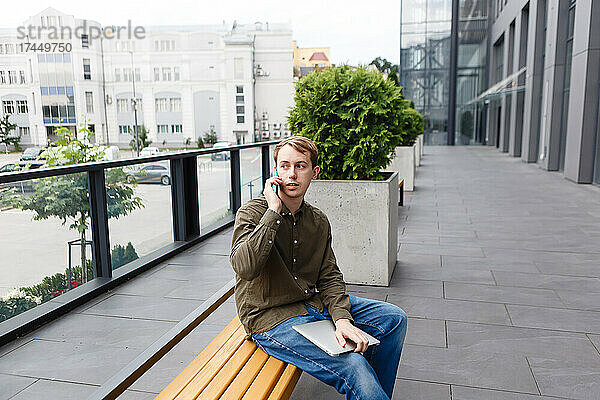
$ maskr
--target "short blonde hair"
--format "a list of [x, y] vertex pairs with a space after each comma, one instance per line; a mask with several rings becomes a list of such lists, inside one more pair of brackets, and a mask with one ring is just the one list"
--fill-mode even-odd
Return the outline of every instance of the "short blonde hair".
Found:
[[282, 148], [286, 145], [292, 146], [295, 150], [305, 154], [309, 153], [312, 168], [318, 165], [318, 151], [317, 147], [314, 142], [310, 139], [302, 136], [292, 136], [283, 140], [276, 145], [273, 152], [273, 157], [276, 164], [279, 151]]

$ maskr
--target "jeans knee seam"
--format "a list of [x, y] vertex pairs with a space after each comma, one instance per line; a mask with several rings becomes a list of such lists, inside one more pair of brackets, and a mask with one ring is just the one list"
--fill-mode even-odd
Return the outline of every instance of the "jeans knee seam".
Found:
[[[383, 337], [387, 336], [390, 332], [394, 331], [401, 323], [401, 321], [391, 329], [391, 330], [387, 332], [383, 329], [378, 326], [371, 324], [365, 322], [355, 321], [355, 324], [360, 324], [372, 327], [380, 331]], [[381, 315], [381, 317], [389, 316], [392, 315], [396, 315], [394, 314], [384, 314], [386, 315]]]
[[336, 372], [317, 362], [308, 358], [276, 340], [271, 336], [265, 333], [263, 333], [265, 337], [282, 347], [292, 352], [299, 357], [326, 370], [342, 379], [347, 387], [352, 391], [356, 398], [360, 400], [360, 397], [355, 391], [348, 383], [345, 377], [342, 376], [337, 373]]

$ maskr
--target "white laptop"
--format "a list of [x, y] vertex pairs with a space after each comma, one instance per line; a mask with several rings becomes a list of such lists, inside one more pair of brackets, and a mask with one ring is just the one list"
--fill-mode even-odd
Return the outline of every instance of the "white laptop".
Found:
[[[343, 347], [339, 344], [335, 335], [335, 326], [332, 320], [326, 319], [313, 322], [291, 326], [295, 330], [305, 337], [325, 352], [332, 356], [354, 351], [356, 344], [346, 338], [346, 343]], [[369, 346], [374, 345], [378, 345], [380, 341], [367, 333], [363, 331], [364, 335], [369, 339]]]

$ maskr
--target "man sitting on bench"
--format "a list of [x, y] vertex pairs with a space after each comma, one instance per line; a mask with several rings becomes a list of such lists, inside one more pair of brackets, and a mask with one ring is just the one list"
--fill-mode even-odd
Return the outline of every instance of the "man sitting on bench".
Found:
[[[347, 394], [347, 399], [363, 399], [374, 400], [391, 398], [406, 331], [407, 321], [405, 312], [396, 305], [346, 294], [345, 284], [331, 247], [331, 229], [328, 219], [322, 211], [304, 201], [304, 196], [312, 180], [316, 179], [320, 170], [316, 145], [308, 138], [293, 136], [280, 142], [274, 150], [277, 175], [268, 179], [262, 197], [249, 201], [237, 211], [233, 235], [230, 261], [236, 273], [235, 298], [239, 317], [247, 334], [267, 354], [294, 365], [318, 379], [334, 387], [338, 392]], [[336, 326], [335, 336], [342, 347], [348, 339], [356, 344], [355, 351], [332, 357], [294, 330], [291, 326], [331, 318]], [[380, 340], [380, 345], [369, 347], [364, 331]]]

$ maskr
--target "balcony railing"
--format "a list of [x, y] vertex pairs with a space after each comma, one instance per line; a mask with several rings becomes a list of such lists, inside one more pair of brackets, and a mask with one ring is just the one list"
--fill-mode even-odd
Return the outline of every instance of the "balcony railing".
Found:
[[[0, 323], [0, 346], [67, 312], [232, 225], [236, 212], [243, 202], [260, 194], [265, 181], [270, 177], [272, 147], [277, 141], [233, 146], [226, 148], [196, 150], [123, 160], [98, 162], [7, 173], [0, 175], [0, 187], [11, 187], [27, 196], [27, 191], [38, 190], [45, 183], [61, 177], [77, 177], [81, 187], [73, 188], [74, 196], [77, 192], [89, 201], [89, 229], [92, 238], [85, 238], [91, 261], [89, 268], [76, 269], [71, 263], [71, 250], [81, 247], [81, 240], [53, 239], [52, 225], [43, 239], [27, 240], [39, 233], [33, 228], [27, 237], [13, 239], [24, 242], [23, 248], [32, 250], [41, 246], [52, 247], [52, 253], [69, 254], [68, 260], [59, 266], [68, 274], [68, 288], [53, 294], [54, 298]], [[123, 182], [137, 197], [141, 192], [141, 201], [148, 207], [130, 215], [114, 213], [115, 202], [110, 182], [114, 180], [113, 171], [120, 171]], [[111, 259], [111, 244], [118, 243], [123, 248], [126, 242], [137, 236], [141, 236], [135, 259], [120, 266]], [[210, 161], [210, 154], [224, 152], [229, 152], [229, 161]], [[15, 262], [6, 257], [4, 248], [1, 269], [14, 269]], [[158, 165], [169, 172], [153, 178], [153, 167]], [[154, 179], [163, 184], [152, 188], [144, 182]], [[57, 262], [49, 256], [41, 258], [40, 263]], [[3, 219], [2, 229], [12, 229]], [[60, 243], [65, 249], [55, 249]]]

